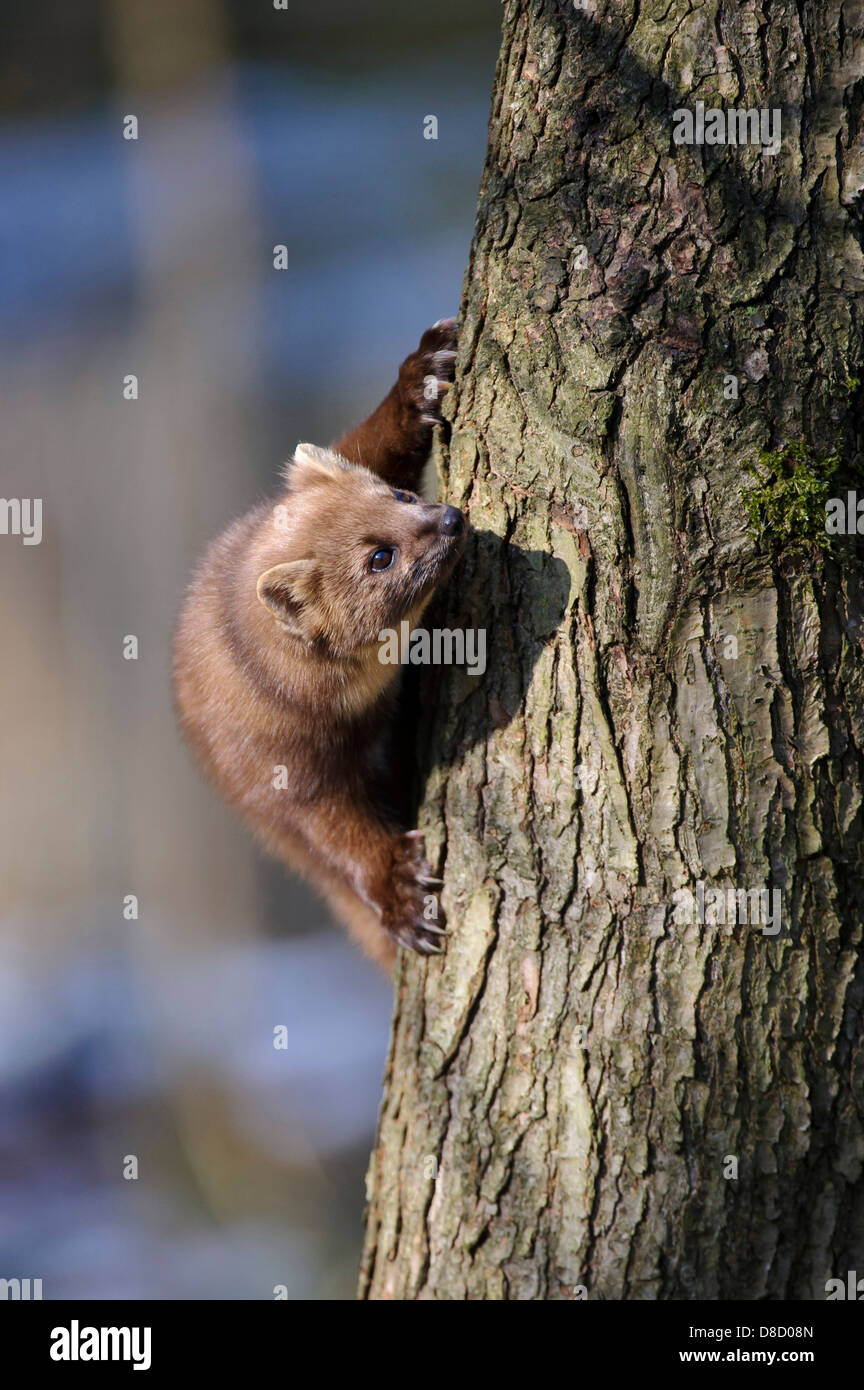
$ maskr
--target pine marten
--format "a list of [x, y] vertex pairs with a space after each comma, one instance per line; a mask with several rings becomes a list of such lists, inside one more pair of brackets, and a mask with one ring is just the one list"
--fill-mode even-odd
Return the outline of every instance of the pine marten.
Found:
[[399, 823], [395, 811], [393, 758], [388, 750], [399, 667], [379, 661], [379, 634], [406, 621], [415, 625], [435, 590], [451, 572], [465, 546], [467, 524], [458, 508], [425, 502], [417, 494], [441, 400], [453, 377], [455, 321], [436, 322], [401, 366], [395, 386], [369, 418], [327, 450], [302, 443], [285, 469], [285, 485], [278, 497], [249, 511], [210, 546], [193, 576], [180, 615], [175, 638], [175, 694], [180, 723], [204, 771], [272, 853], [313, 882], [367, 954], [389, 969], [395, 959], [397, 943], [425, 955], [441, 951], [445, 925], [435, 891], [442, 886], [425, 861], [422, 833]]

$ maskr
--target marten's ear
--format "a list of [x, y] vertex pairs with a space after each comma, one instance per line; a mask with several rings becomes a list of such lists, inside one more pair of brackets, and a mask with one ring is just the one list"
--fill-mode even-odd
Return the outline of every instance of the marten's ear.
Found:
[[337, 478], [353, 468], [351, 464], [333, 451], [307, 443], [299, 443], [292, 458], [285, 466], [284, 475], [292, 491], [297, 491], [305, 486], [328, 479]]
[[314, 594], [314, 579], [316, 571], [316, 561], [309, 559], [299, 559], [276, 565], [260, 575], [256, 588], [258, 599], [284, 627], [296, 635], [308, 641], [315, 635], [312, 629], [310, 607]]

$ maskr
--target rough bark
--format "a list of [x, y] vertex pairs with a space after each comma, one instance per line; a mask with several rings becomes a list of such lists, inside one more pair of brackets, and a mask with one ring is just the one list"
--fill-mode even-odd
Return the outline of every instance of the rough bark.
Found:
[[[550, 0], [509, 0], [493, 99], [490, 141], [464, 298], [450, 446], [441, 453], [446, 497], [469, 508], [476, 539], [447, 601], [446, 624], [487, 627], [487, 674], [423, 676], [432, 704], [422, 823], [443, 867], [451, 940], [443, 961], [401, 963], [377, 1150], [372, 1157], [361, 1297], [407, 1299], [768, 1299], [825, 1298], [825, 1279], [864, 1266], [864, 1012], [862, 804], [864, 591], [849, 539], [845, 564], [810, 550], [794, 557], [748, 535], [741, 494], [758, 451], [802, 438], [818, 458], [842, 431], [846, 457], [860, 449], [862, 361], [862, 4], [605, 0], [579, 8]], [[754, 148], [674, 146], [671, 113], [700, 99], [710, 107], [782, 108], [782, 150], [773, 158]], [[708, 887], [780, 889], [783, 926], [771, 936], [756, 922], [676, 921], [676, 902], [701, 881]], [[739, 377], [738, 399], [724, 399], [724, 374]]]

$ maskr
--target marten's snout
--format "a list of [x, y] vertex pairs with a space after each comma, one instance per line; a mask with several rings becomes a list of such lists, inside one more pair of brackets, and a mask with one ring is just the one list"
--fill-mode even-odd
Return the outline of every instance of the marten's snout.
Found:
[[465, 528], [465, 519], [460, 510], [452, 506], [447, 506], [441, 519], [440, 528], [443, 534], [450, 537], [455, 537], [461, 535]]

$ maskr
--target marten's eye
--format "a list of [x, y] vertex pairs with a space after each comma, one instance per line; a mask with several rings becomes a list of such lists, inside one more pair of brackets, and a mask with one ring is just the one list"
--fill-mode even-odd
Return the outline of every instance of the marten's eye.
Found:
[[391, 492], [393, 497], [397, 500], [404, 503], [414, 503], [416, 499], [413, 494], [398, 490], [392, 489]]
[[373, 553], [370, 560], [370, 569], [373, 571], [380, 571], [385, 570], [390, 567], [393, 562], [395, 551], [391, 548], [380, 548]]

